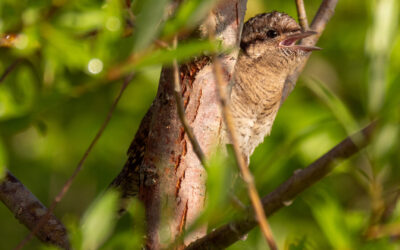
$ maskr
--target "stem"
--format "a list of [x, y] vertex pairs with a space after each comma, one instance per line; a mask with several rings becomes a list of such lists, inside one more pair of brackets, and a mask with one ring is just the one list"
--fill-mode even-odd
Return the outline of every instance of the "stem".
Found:
[[[175, 58], [173, 62], [174, 78], [174, 95], [177, 107], [178, 114], [179, 118], [190, 141], [192, 145], [194, 151], [203, 166], [206, 166], [206, 159], [204, 154], [199, 143], [194, 134], [193, 131], [186, 118], [185, 113], [183, 102], [181, 96], [181, 85], [179, 75], [179, 69], [178, 64], [176, 59]], [[173, 43], [173, 47], [176, 48], [177, 46], [177, 37], [175, 36]]]
[[309, 26], [308, 27], [308, 22], [306, 13], [305, 9], [304, 2], [303, 0], [295, 0], [297, 9], [298, 17], [300, 25], [303, 30], [308, 30]]

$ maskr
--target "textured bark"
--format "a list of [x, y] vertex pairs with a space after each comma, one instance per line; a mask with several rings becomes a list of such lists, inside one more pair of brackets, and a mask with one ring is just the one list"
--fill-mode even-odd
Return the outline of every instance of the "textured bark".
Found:
[[[172, 241], [193, 223], [204, 208], [206, 172], [196, 155], [185, 133], [178, 116], [173, 89], [173, 72], [171, 68], [164, 67], [161, 74], [158, 92], [152, 108], [152, 118], [142, 166], [140, 198], [145, 203], [147, 226], [147, 248], [152, 249], [158, 249], [164, 247]], [[180, 67], [181, 88], [186, 117], [204, 153], [207, 157], [212, 153], [219, 141], [222, 124], [212, 65], [208, 57], [203, 57]], [[221, 40], [225, 46], [236, 46], [239, 39], [245, 11], [246, 1], [240, 0], [227, 0], [220, 3], [215, 9], [207, 20], [211, 25], [203, 25], [203, 32], [210, 27], [216, 29], [216, 37]], [[237, 52], [221, 57], [228, 79], [231, 75], [236, 59]], [[206, 225], [194, 231], [183, 240], [185, 245], [206, 234]]]
[[[0, 199], [10, 210], [19, 221], [32, 231], [48, 210], [23, 184], [8, 171], [7, 171], [6, 175], [0, 184]], [[64, 249], [69, 249], [69, 242], [66, 230], [63, 224], [62, 224], [52, 213], [46, 223], [35, 234], [41, 241], [50, 244], [52, 244]]]

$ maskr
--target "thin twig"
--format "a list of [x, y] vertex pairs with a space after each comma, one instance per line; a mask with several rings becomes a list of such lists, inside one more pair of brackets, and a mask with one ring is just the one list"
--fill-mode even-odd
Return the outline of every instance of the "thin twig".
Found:
[[[318, 34], [302, 39], [301, 44], [311, 46], [316, 44], [321, 35], [324, 30], [326, 25], [334, 13], [335, 8], [338, 0], [324, 0], [321, 4], [310, 26], [310, 30], [316, 31]], [[310, 55], [304, 57], [300, 63], [299, 61], [299, 66], [290, 73], [285, 82], [282, 99], [282, 104], [294, 88], [297, 80], [304, 68], [308, 60]]]
[[[38, 199], [35, 195], [31, 192], [14, 176], [7, 170], [4, 178], [0, 182], [0, 199], [20, 223], [25, 225], [28, 229], [32, 230], [40, 220], [47, 210], [47, 209]], [[69, 242], [65, 226], [59, 221], [52, 212], [49, 216], [49, 223], [36, 232], [36, 235], [38, 239], [45, 243], [54, 245], [64, 249], [69, 249]]]
[[[368, 145], [376, 126], [376, 122], [372, 122], [366, 127], [352, 136], [348, 137], [306, 168], [294, 172], [293, 176], [286, 181], [268, 195], [261, 200], [266, 214], [270, 215], [291, 203], [293, 199], [306, 189], [314, 184], [323, 178], [333, 170], [340, 162], [340, 160], [348, 159], [355, 154]], [[202, 249], [221, 249], [226, 248], [235, 242], [241, 239], [241, 237], [247, 233], [258, 224], [251, 215], [245, 218], [231, 222], [214, 230], [204, 237], [199, 239], [188, 246], [185, 250]], [[358, 140], [358, 138], [363, 138], [363, 140]]]
[[215, 56], [213, 61], [214, 69], [214, 74], [216, 79], [216, 83], [221, 105], [222, 113], [225, 123], [228, 134], [230, 136], [231, 142], [233, 146], [235, 159], [241, 172], [243, 179], [246, 183], [251, 202], [253, 207], [256, 214], [257, 220], [259, 224], [263, 234], [266, 239], [269, 246], [271, 250], [278, 249], [274, 239], [264, 212], [261, 201], [254, 183], [254, 179], [246, 163], [242, 153], [239, 147], [231, 112], [227, 104], [227, 94], [225, 81], [223, 77], [222, 67], [217, 57]]
[[51, 204], [47, 212], [37, 224], [34, 228], [18, 245], [15, 250], [22, 249], [23, 246], [32, 239], [33, 235], [37, 233], [44, 224], [48, 221], [49, 217], [54, 210], [56, 206], [63, 198], [69, 189], [78, 174], [81, 170], [85, 161], [95, 145], [100, 138], [108, 124], [117, 105], [123, 93], [131, 80], [133, 79], [134, 73], [130, 73], [125, 79], [118, 94], [111, 107], [109, 111], [105, 120], [94, 138], [81, 159], [78, 164], [76, 168], [70, 177], [66, 182], [60, 191]]
[[[193, 131], [186, 118], [185, 113], [184, 107], [181, 95], [181, 85], [179, 75], [179, 71], [178, 64], [176, 59], [175, 58], [173, 62], [174, 78], [174, 95], [177, 107], [178, 115], [180, 120], [189, 139], [192, 145], [194, 151], [196, 155], [204, 167], [206, 166], [206, 159], [204, 154], [199, 143], [194, 134]], [[177, 46], [177, 38], [176, 35], [173, 41], [173, 47], [176, 48]]]
[[16, 67], [22, 60], [21, 58], [20, 58], [16, 60], [9, 66], [8, 66], [1, 76], [0, 79], [0, 85], [2, 84], [5, 79]]
[[156, 39], [155, 41], [154, 39], [154, 44], [159, 47], [161, 48], [165, 48], [164, 49], [169, 47], [167, 42], [166, 42], [162, 40]]
[[308, 22], [306, 13], [305, 9], [304, 2], [303, 0], [295, 0], [296, 4], [298, 16], [299, 22], [302, 29], [303, 30], [305, 31], [308, 30]]

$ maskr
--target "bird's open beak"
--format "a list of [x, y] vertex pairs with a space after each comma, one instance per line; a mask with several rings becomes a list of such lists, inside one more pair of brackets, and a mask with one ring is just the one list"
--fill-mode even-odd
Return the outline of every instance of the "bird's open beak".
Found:
[[279, 44], [279, 46], [284, 47], [289, 47], [302, 50], [307, 52], [315, 50], [321, 50], [321, 48], [315, 46], [299, 45], [298, 45], [295, 43], [301, 39], [317, 34], [317, 32], [311, 31], [306, 31], [304, 32], [296, 33], [288, 36], [282, 41]]

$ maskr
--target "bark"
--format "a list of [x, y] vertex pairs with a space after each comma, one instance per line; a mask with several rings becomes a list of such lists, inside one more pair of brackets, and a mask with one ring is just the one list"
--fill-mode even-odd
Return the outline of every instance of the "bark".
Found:
[[[158, 249], [169, 244], [194, 222], [204, 208], [205, 196], [206, 192], [205, 188], [206, 172], [195, 153], [178, 116], [177, 107], [174, 97], [174, 73], [172, 68], [164, 67], [161, 74], [158, 92], [152, 107], [152, 119], [142, 167], [143, 175], [140, 190], [140, 199], [145, 203], [147, 226], [147, 248], [152, 249]], [[219, 143], [219, 138], [222, 126], [222, 121], [211, 62], [206, 56], [180, 67], [181, 93], [185, 109], [186, 117], [206, 157], [211, 154]], [[246, 0], [227, 0], [219, 3], [207, 20], [211, 25], [204, 24], [203, 31], [213, 27], [216, 31], [216, 37], [220, 39], [225, 46], [236, 46], [238, 42], [245, 12]], [[236, 52], [221, 57], [221, 61], [224, 66], [227, 77], [231, 75], [236, 59]], [[206, 224], [186, 236], [183, 243], [187, 244], [206, 234]]]
[[[32, 231], [35, 227], [48, 211], [48, 209], [14, 176], [7, 170], [5, 177], [0, 184], [0, 199], [10, 210], [19, 221]], [[69, 242], [66, 230], [63, 224], [51, 213], [46, 222], [35, 234], [41, 241], [48, 244], [52, 244], [64, 249], [69, 249]]]

